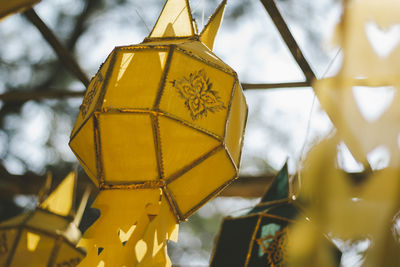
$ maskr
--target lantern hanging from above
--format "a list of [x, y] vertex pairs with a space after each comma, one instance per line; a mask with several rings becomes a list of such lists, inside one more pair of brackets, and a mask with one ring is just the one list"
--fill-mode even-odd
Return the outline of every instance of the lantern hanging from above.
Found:
[[[237, 177], [244, 131], [247, 115], [247, 105], [236, 73], [212, 52], [215, 36], [221, 23], [226, 1], [222, 2], [200, 34], [192, 17], [188, 0], [167, 0], [158, 20], [150, 34], [141, 44], [115, 48], [102, 65], [88, 87], [74, 128], [71, 134], [70, 146], [85, 170], [101, 191], [93, 206], [101, 210], [101, 217], [88, 231], [83, 242], [88, 249], [88, 256], [83, 263], [89, 266], [116, 261], [132, 266], [136, 264], [147, 266], [144, 262], [158, 257], [168, 263], [165, 251], [166, 239], [174, 236], [176, 222], [184, 220], [222, 190]], [[162, 249], [151, 252], [155, 239], [162, 245]], [[135, 258], [131, 257], [131, 250], [136, 250]], [[110, 235], [105, 234], [106, 228]], [[143, 239], [148, 234], [149, 239]]]
[[[301, 175], [302, 185], [298, 200], [302, 203], [302, 209], [305, 215], [310, 218], [312, 222], [320, 232], [329, 233], [332, 238], [345, 241], [347, 245], [363, 241], [368, 244], [364, 254], [363, 266], [400, 266], [400, 258], [399, 252], [400, 245], [396, 230], [396, 223], [398, 219], [400, 188], [400, 168], [387, 168], [377, 171], [360, 173], [354, 178], [355, 174], [350, 174], [339, 168], [338, 159], [338, 146], [341, 141], [340, 136], [336, 135], [331, 138], [324, 140], [311, 149], [305, 161], [304, 168]], [[321, 246], [314, 229], [299, 221], [293, 228], [291, 234], [295, 242], [291, 244], [289, 252], [294, 261], [291, 266], [322, 266], [309, 264], [314, 261], [317, 249], [320, 255], [327, 253], [320, 250]], [[309, 236], [306, 243], [304, 236]]]
[[77, 266], [85, 254], [82, 250], [75, 247], [80, 237], [80, 232], [77, 226], [80, 222], [83, 213], [83, 209], [86, 205], [87, 197], [84, 197], [79, 208], [77, 213], [75, 214], [73, 207], [76, 179], [76, 172], [71, 172], [62, 182], [45, 200], [40, 202], [38, 206], [35, 210], [0, 223], [0, 265], [12, 267], [27, 266], [33, 266], [37, 267], [46, 266], [52, 267], [67, 266]]
[[398, 147], [398, 137], [400, 133], [400, 125], [398, 121], [400, 114], [400, 96], [398, 92], [400, 84], [400, 46], [392, 31], [400, 22], [399, 14], [400, 10], [400, 1], [386, 0], [380, 1], [368, 0], [362, 1], [350, 0], [343, 1], [344, 9], [342, 18], [336, 29], [335, 44], [339, 45], [343, 51], [343, 61], [339, 72], [333, 77], [322, 79], [315, 82], [314, 87], [322, 107], [327, 113], [352, 154], [357, 161], [368, 167], [368, 154], [378, 147], [387, 151], [390, 156], [390, 165], [398, 167], [400, 160], [400, 151]]
[[0, 20], [13, 13], [21, 12], [29, 8], [39, 2], [41, 0], [0, 0]]
[[[269, 266], [274, 267], [287, 265], [287, 257], [288, 235], [290, 241], [290, 226], [294, 221], [297, 216], [301, 220], [306, 221], [304, 216], [301, 213], [297, 202], [294, 197], [293, 186], [290, 186], [287, 165], [286, 163], [277, 175], [258, 205], [251, 210], [248, 214], [235, 218], [229, 217], [224, 218], [215, 246], [211, 260], [210, 266], [214, 267], [225, 266], [236, 266], [240, 267], [255, 266]], [[336, 263], [334, 266], [339, 266], [341, 257], [340, 251], [321, 234], [320, 235], [324, 246], [328, 247], [331, 251]]]

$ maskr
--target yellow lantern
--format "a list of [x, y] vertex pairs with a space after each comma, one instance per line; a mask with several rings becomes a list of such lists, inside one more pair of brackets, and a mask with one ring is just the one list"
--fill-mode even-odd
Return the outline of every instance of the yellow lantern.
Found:
[[5, 17], [12, 14], [13, 13], [21, 12], [39, 2], [41, 0], [3, 0], [1, 1], [0, 2], [0, 20]]
[[[102, 65], [88, 87], [74, 128], [71, 134], [70, 146], [85, 170], [101, 191], [94, 205], [102, 211], [102, 215], [89, 232], [88, 256], [92, 255], [98, 260], [86, 261], [94, 265], [105, 260], [116, 262], [124, 257], [116, 257], [116, 250], [124, 250], [132, 241], [117, 235], [135, 228], [132, 236], [143, 236], [146, 231], [139, 232], [139, 226], [144, 218], [153, 224], [165, 225], [166, 220], [172, 225], [161, 234], [157, 240], [171, 238], [176, 221], [185, 219], [237, 178], [243, 136], [247, 115], [247, 105], [236, 73], [212, 52], [214, 40], [222, 19], [226, 1], [222, 2], [201, 33], [197, 33], [196, 25], [192, 18], [188, 2], [184, 0], [168, 0], [157, 22], [149, 36], [139, 45], [116, 47]], [[162, 213], [164, 208], [167, 219], [153, 219], [154, 215]], [[135, 264], [143, 264], [142, 257], [137, 252]], [[108, 249], [102, 246], [113, 246], [114, 252], [106, 255]], [[146, 243], [148, 254], [150, 244], [154, 243], [152, 236]], [[115, 218], [106, 223], [105, 216]], [[94, 241], [97, 234], [102, 241]], [[109, 229], [110, 235], [104, 234], [105, 229]]]
[[[77, 266], [86, 253], [75, 247], [77, 242], [80, 237], [80, 232], [77, 226], [78, 225], [83, 211], [82, 207], [75, 218], [73, 216], [73, 202], [76, 177], [75, 172], [69, 174], [57, 188], [32, 212], [26, 213], [1, 223], [0, 224], [0, 265], [9, 267], [30, 266], [50, 266], [54, 267], [65, 266]], [[85, 206], [87, 200], [81, 202], [81, 207]]]

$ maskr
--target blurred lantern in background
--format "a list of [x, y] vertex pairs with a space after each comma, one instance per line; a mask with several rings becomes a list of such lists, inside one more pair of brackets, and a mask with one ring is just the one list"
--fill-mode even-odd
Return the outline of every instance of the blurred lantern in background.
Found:
[[199, 35], [187, 0], [168, 0], [165, 5], [157, 22], [149, 36], [141, 44], [115, 48], [100, 68], [88, 87], [74, 128], [71, 134], [70, 146], [89, 176], [101, 191], [94, 204], [101, 212], [100, 218], [85, 234], [84, 244], [88, 250], [88, 257], [81, 263], [90, 266], [111, 262], [116, 265], [139, 266], [161, 265], [170, 264], [166, 252], [166, 239], [174, 239], [178, 221], [185, 219], [237, 178], [244, 130], [247, 116], [247, 105], [236, 73], [212, 52], [213, 43], [222, 19], [226, 1], [222, 2]]
[[[339, 71], [334, 77], [319, 80], [314, 83], [318, 98], [338, 131], [335, 136], [322, 142], [310, 151], [302, 171], [302, 191], [299, 196], [307, 215], [311, 217], [318, 230], [327, 233], [333, 237], [346, 242], [354, 242], [367, 239], [370, 245], [366, 251], [363, 266], [400, 266], [398, 234], [398, 219], [400, 188], [400, 161], [399, 138], [400, 130], [398, 119], [400, 115], [399, 74], [400, 51], [398, 41], [390, 32], [400, 21], [398, 14], [400, 10], [400, 2], [391, 0], [377, 1], [370, 0], [362, 1], [343, 1], [344, 9], [335, 37], [343, 52], [343, 62]], [[309, 266], [317, 254], [324, 254], [313, 230], [299, 223], [293, 230], [293, 241], [290, 252], [294, 260], [292, 266]], [[338, 146], [343, 141], [356, 161], [364, 166], [363, 179], [357, 180], [352, 179], [352, 175], [345, 174], [338, 159]], [[365, 112], [361, 103], [372, 94], [373, 100], [367, 109], [375, 108], [381, 99], [387, 99], [372, 115]], [[310, 236], [306, 244], [300, 240], [306, 235]], [[370, 162], [373, 157], [379, 160]]]
[[[317, 237], [318, 232], [329, 233], [332, 238], [350, 243], [366, 239], [370, 245], [361, 257], [365, 259], [362, 266], [399, 266], [400, 262], [397, 221], [399, 208], [400, 171], [396, 168], [389, 168], [372, 172], [365, 172], [356, 178], [337, 167], [338, 145], [341, 140], [337, 135], [329, 139], [323, 141], [312, 149], [306, 159], [304, 169], [301, 174], [302, 180], [302, 187], [298, 199], [302, 204], [305, 215], [311, 217], [314, 229], [298, 221], [293, 226], [291, 236], [293, 241], [290, 245], [288, 253], [293, 261], [290, 266], [311, 266], [315, 259], [316, 255], [326, 255], [330, 252], [321, 245], [321, 240]], [[303, 238], [308, 235], [307, 241]], [[326, 261], [328, 265], [331, 261]]]
[[40, 1], [41, 0], [0, 0], [0, 20], [13, 13], [22, 12]]
[[[334, 39], [343, 51], [343, 61], [339, 72], [333, 77], [322, 79], [315, 82], [314, 86], [322, 107], [327, 113], [338, 131], [340, 137], [345, 143], [356, 160], [368, 167], [368, 154], [378, 147], [387, 151], [387, 156], [383, 160], [388, 161], [389, 165], [399, 167], [400, 162], [399, 143], [400, 125], [398, 121], [400, 114], [400, 95], [397, 91], [400, 85], [400, 73], [399, 69], [400, 55], [400, 49], [398, 41], [398, 34], [394, 31], [400, 22], [399, 14], [400, 10], [400, 2], [393, 0], [376, 1], [372, 0], [360, 1], [350, 0], [344, 2], [344, 12], [340, 22], [337, 27]], [[375, 113], [366, 112], [374, 109]], [[366, 109], [363, 103], [369, 104]]]
[[78, 211], [75, 214], [74, 207], [76, 180], [76, 172], [71, 172], [62, 182], [44, 201], [40, 201], [38, 207], [33, 211], [0, 223], [0, 265], [13, 267], [22, 266], [77, 266], [85, 254], [82, 250], [75, 248], [81, 234], [76, 225], [79, 225], [88, 197], [88, 191], [83, 197]]
[[[302, 214], [297, 202], [294, 196], [292, 183], [289, 183], [289, 178], [287, 168], [286, 163], [277, 175], [258, 205], [251, 210], [248, 214], [236, 218], [230, 217], [225, 218], [222, 224], [220, 232], [217, 238], [210, 266], [214, 267], [223, 266], [241, 266], [245, 267], [250, 266], [269, 266], [274, 267], [286, 265], [288, 258], [287, 252], [288, 240], [291, 240], [290, 235], [290, 226], [296, 217], [310, 225]], [[327, 246], [333, 253], [335, 262], [335, 266], [339, 266], [341, 257], [341, 252], [320, 233], [320, 237], [324, 242], [324, 246]], [[309, 266], [318, 266], [314, 264]]]

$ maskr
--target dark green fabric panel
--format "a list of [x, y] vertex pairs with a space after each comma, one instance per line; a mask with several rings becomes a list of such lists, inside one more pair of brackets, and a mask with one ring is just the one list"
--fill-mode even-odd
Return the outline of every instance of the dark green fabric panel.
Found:
[[221, 231], [215, 245], [215, 252], [211, 262], [209, 266], [216, 267], [222, 267], [226, 266], [239, 267], [244, 266], [247, 254], [249, 250], [250, 243], [252, 235], [255, 230], [257, 222], [259, 216], [252, 216], [250, 217], [239, 218], [233, 219], [229, 218], [224, 220], [221, 227]]
[[[286, 162], [279, 172], [275, 178], [273, 182], [265, 194], [262, 198], [260, 202], [261, 203], [272, 201], [289, 198], [289, 179], [288, 175], [287, 162]], [[252, 209], [249, 213], [254, 213], [262, 211], [267, 207], [264, 206], [262, 207], [256, 207]]]

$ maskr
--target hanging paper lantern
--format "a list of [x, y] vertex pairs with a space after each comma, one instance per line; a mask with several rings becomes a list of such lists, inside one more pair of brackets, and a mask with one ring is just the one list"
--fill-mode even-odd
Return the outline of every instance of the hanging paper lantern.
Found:
[[0, 20], [5, 17], [13, 13], [21, 12], [39, 2], [41, 0], [1, 0], [0, 3]]
[[[331, 138], [323, 141], [311, 149], [305, 161], [305, 167], [301, 174], [302, 180], [301, 194], [299, 196], [304, 213], [311, 218], [313, 223], [319, 231], [330, 234], [331, 236], [348, 244], [364, 241], [368, 244], [364, 255], [365, 259], [362, 266], [399, 266], [400, 261], [398, 236], [396, 226], [398, 219], [400, 188], [400, 170], [396, 168], [388, 168], [377, 171], [363, 173], [363, 179], [355, 180], [347, 173], [338, 167], [338, 145], [341, 139], [336, 135]], [[311, 266], [310, 264], [315, 258], [316, 252], [321, 246], [321, 242], [311, 233], [316, 231], [304, 224], [298, 223], [293, 227], [292, 236], [294, 241], [289, 251], [295, 260], [291, 266]], [[309, 236], [308, 240], [304, 240], [304, 236]], [[318, 253], [324, 253], [321, 249]]]
[[[367, 155], [378, 147], [387, 151], [390, 156], [390, 165], [399, 166], [400, 156], [398, 145], [398, 137], [400, 133], [400, 125], [398, 121], [400, 114], [400, 96], [398, 92], [399, 82], [400, 48], [396, 38], [390, 38], [392, 29], [400, 23], [399, 15], [400, 7], [400, 2], [391, 0], [376, 1], [372, 0], [358, 1], [343, 1], [344, 11], [340, 22], [337, 27], [335, 39], [336, 44], [340, 46], [343, 52], [343, 61], [340, 69], [334, 77], [326, 78], [315, 82], [314, 86], [322, 107], [327, 113], [355, 159], [359, 162], [368, 165]], [[382, 100], [386, 101], [387, 105], [383, 105]], [[368, 97], [373, 101], [368, 103]]]
[[[244, 130], [247, 114], [247, 105], [236, 73], [212, 52], [214, 39], [221, 22], [226, 1], [219, 6], [199, 35], [186, 0], [168, 0], [157, 22], [149, 36], [139, 45], [116, 47], [102, 65], [88, 87], [74, 128], [71, 134], [70, 146], [85, 170], [101, 191], [93, 206], [101, 209], [101, 216], [85, 237], [85, 245], [91, 252], [83, 263], [92, 266], [107, 261], [145, 265], [144, 261], [162, 252], [161, 258], [167, 261], [164, 248], [150, 253], [155, 237], [150, 234], [150, 227], [156, 227], [158, 241], [165, 246], [167, 238], [171, 238], [177, 221], [185, 219], [237, 178]], [[125, 251], [136, 250], [135, 258], [122, 256]], [[133, 241], [136, 236], [142, 238], [148, 232], [149, 240], [140, 239]], [[165, 228], [162, 233], [155, 225]], [[146, 230], [139, 230], [141, 224]]]
[[[223, 266], [241, 266], [245, 267], [250, 266], [272, 266], [270, 267], [284, 266], [287, 262], [287, 252], [289, 227], [296, 217], [300, 218], [299, 220], [305, 221], [305, 217], [301, 215], [297, 202], [293, 198], [292, 188], [289, 188], [289, 178], [286, 164], [285, 164], [263, 197], [260, 203], [247, 214], [238, 218], [226, 217], [223, 221], [220, 232], [217, 239], [212, 257], [210, 266], [214, 267]], [[341, 255], [340, 251], [321, 234], [322, 239], [325, 240], [325, 245], [331, 249], [336, 261], [336, 266], [339, 266]]]
[[[74, 218], [73, 210], [74, 192], [76, 180], [76, 173], [70, 173], [54, 191], [32, 212], [26, 213], [1, 223], [0, 224], [0, 266], [18, 267], [21, 266], [47, 266], [52, 267], [71, 266], [77, 266], [84, 256], [84, 252], [75, 247], [77, 242], [80, 237], [80, 232], [76, 225], [80, 223], [81, 213]], [[82, 201], [81, 206], [85, 205], [87, 201]]]

